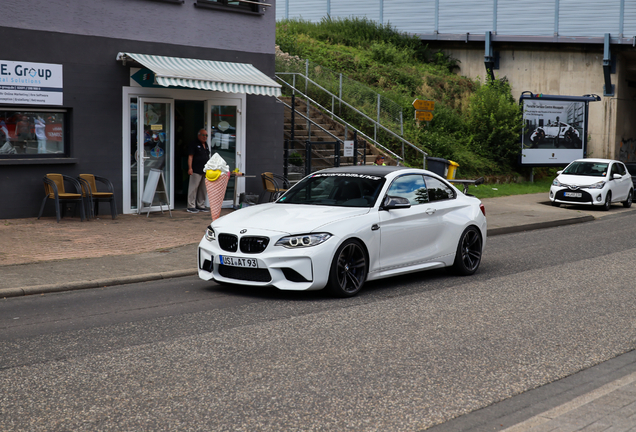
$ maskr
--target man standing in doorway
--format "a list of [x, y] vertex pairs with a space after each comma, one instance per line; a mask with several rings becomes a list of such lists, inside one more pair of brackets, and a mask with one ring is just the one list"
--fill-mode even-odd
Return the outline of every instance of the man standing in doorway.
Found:
[[197, 138], [189, 147], [188, 154], [188, 173], [190, 177], [189, 184], [187, 202], [187, 210], [190, 214], [205, 210], [206, 189], [205, 182], [205, 174], [203, 169], [210, 157], [209, 151], [209, 147], [207, 143], [208, 134], [205, 129], [200, 129]]

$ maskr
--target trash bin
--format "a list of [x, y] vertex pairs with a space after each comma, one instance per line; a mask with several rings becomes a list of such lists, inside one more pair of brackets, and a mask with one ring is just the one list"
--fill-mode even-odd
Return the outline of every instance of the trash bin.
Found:
[[431, 171], [440, 176], [445, 178], [450, 164], [448, 160], [441, 158], [431, 157], [427, 157], [427, 170]]
[[448, 171], [446, 177], [448, 179], [455, 179], [456, 174], [456, 170], [459, 166], [460, 165], [453, 161], [447, 161], [449, 162]]

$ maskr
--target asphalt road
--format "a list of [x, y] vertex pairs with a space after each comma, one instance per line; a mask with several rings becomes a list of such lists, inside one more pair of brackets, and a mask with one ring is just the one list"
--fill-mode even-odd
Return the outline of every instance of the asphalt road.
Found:
[[282, 293], [273, 290], [231, 289], [188, 278], [100, 289], [11, 298], [0, 303], [0, 430], [162, 430], [267, 431], [298, 430], [407, 431], [422, 430], [572, 374], [636, 348], [636, 258], [634, 217], [628, 214], [583, 224], [489, 238], [481, 270], [472, 277], [455, 277], [439, 270], [372, 283], [357, 298], [341, 300], [324, 297], [321, 293]]

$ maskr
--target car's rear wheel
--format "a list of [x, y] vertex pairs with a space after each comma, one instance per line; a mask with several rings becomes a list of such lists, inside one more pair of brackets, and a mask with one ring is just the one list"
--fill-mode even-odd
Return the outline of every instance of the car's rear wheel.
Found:
[[623, 206], [626, 208], [630, 208], [632, 204], [633, 198], [633, 190], [630, 190], [627, 197], [626, 201], [622, 202]]
[[611, 205], [611, 192], [608, 191], [604, 204], [602, 208], [603, 211], [607, 211], [610, 209]]
[[334, 295], [340, 297], [350, 297], [356, 295], [361, 289], [367, 277], [368, 263], [365, 251], [359, 241], [355, 240], [348, 240], [341, 245], [336, 252], [331, 267], [327, 289]]
[[483, 244], [481, 235], [478, 229], [474, 226], [469, 226], [461, 235], [457, 248], [453, 269], [458, 275], [471, 275], [475, 273], [480, 265], [482, 253], [482, 246]]

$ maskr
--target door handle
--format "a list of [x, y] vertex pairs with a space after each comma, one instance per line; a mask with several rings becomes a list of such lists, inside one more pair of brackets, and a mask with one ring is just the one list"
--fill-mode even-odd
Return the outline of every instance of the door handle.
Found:
[[436, 211], [436, 210], [432, 208], [428, 208], [425, 212], [426, 213], [429, 215], [433, 215]]

